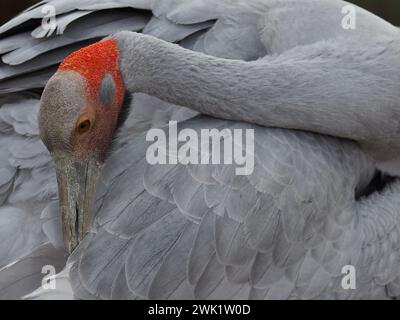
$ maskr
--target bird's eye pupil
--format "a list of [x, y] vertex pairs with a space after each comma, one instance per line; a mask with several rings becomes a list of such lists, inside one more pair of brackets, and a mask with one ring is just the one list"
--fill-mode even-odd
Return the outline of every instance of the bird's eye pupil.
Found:
[[81, 134], [86, 132], [90, 129], [90, 125], [91, 125], [89, 120], [84, 120], [86, 121], [81, 122], [78, 127], [78, 132]]

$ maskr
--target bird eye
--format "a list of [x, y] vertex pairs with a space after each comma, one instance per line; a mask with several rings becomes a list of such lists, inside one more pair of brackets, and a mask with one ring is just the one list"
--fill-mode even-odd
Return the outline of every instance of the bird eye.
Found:
[[85, 120], [81, 122], [80, 122], [78, 126], [78, 133], [81, 134], [85, 133], [90, 129], [91, 125], [91, 124], [90, 120]]

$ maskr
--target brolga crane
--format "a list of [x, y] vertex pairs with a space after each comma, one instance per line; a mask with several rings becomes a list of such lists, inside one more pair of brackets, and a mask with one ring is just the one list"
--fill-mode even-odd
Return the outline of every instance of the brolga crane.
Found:
[[[0, 112], [0, 298], [20, 298], [40, 286], [43, 265], [53, 265], [58, 270], [68, 266], [58, 280], [76, 298], [127, 299], [149, 298], [164, 299], [190, 298], [211, 299], [344, 299], [395, 298], [400, 296], [400, 184], [396, 177], [399, 173], [400, 31], [389, 23], [354, 5], [357, 28], [349, 30], [342, 26], [344, 0], [251, 0], [247, 1], [175, 0], [72, 1], [48, 0], [30, 8], [1, 27]], [[221, 128], [254, 130], [254, 172], [244, 176], [235, 175], [236, 164], [148, 164], [146, 134], [150, 128], [161, 128], [167, 135], [170, 120], [177, 121], [177, 131]], [[357, 272], [356, 287], [347, 291], [343, 286], [343, 269], [352, 265]], [[41, 23], [46, 13], [45, 6], [51, 6], [56, 14], [56, 29]], [[56, 292], [39, 290], [34, 296], [55, 297]], [[64, 261], [64, 247], [71, 255]]]

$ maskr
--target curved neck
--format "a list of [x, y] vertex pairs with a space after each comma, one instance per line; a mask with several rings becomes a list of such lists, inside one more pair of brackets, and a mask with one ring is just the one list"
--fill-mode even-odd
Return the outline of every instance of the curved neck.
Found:
[[[188, 50], [152, 37], [131, 32], [122, 32], [115, 35], [120, 51], [120, 67], [125, 86], [130, 93], [142, 92], [175, 104], [185, 106], [201, 113], [224, 119], [244, 121], [264, 126], [306, 130], [355, 140], [365, 143], [382, 142], [397, 131], [398, 123], [390, 120], [392, 116], [399, 113], [400, 98], [398, 84], [393, 77], [400, 81], [400, 72], [391, 77], [394, 71], [373, 69], [374, 64], [369, 61], [364, 69], [359, 52], [351, 52], [340, 49], [347, 55], [327, 51], [326, 47], [299, 47], [281, 55], [268, 57], [252, 62], [223, 59]], [[387, 77], [383, 77], [384, 71], [391, 72]]]

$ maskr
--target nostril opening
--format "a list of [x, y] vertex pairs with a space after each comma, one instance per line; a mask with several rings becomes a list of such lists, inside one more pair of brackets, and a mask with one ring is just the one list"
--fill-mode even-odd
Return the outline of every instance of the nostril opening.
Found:
[[378, 170], [375, 173], [373, 178], [367, 186], [356, 195], [357, 200], [363, 197], [367, 197], [376, 192], [380, 192], [381, 191], [396, 180], [396, 177], [391, 176], [384, 173]]
[[78, 241], [79, 237], [79, 207], [77, 202], [75, 205], [75, 226], [74, 224], [75, 231], [74, 229], [75, 233], [75, 234], [77, 238]]

